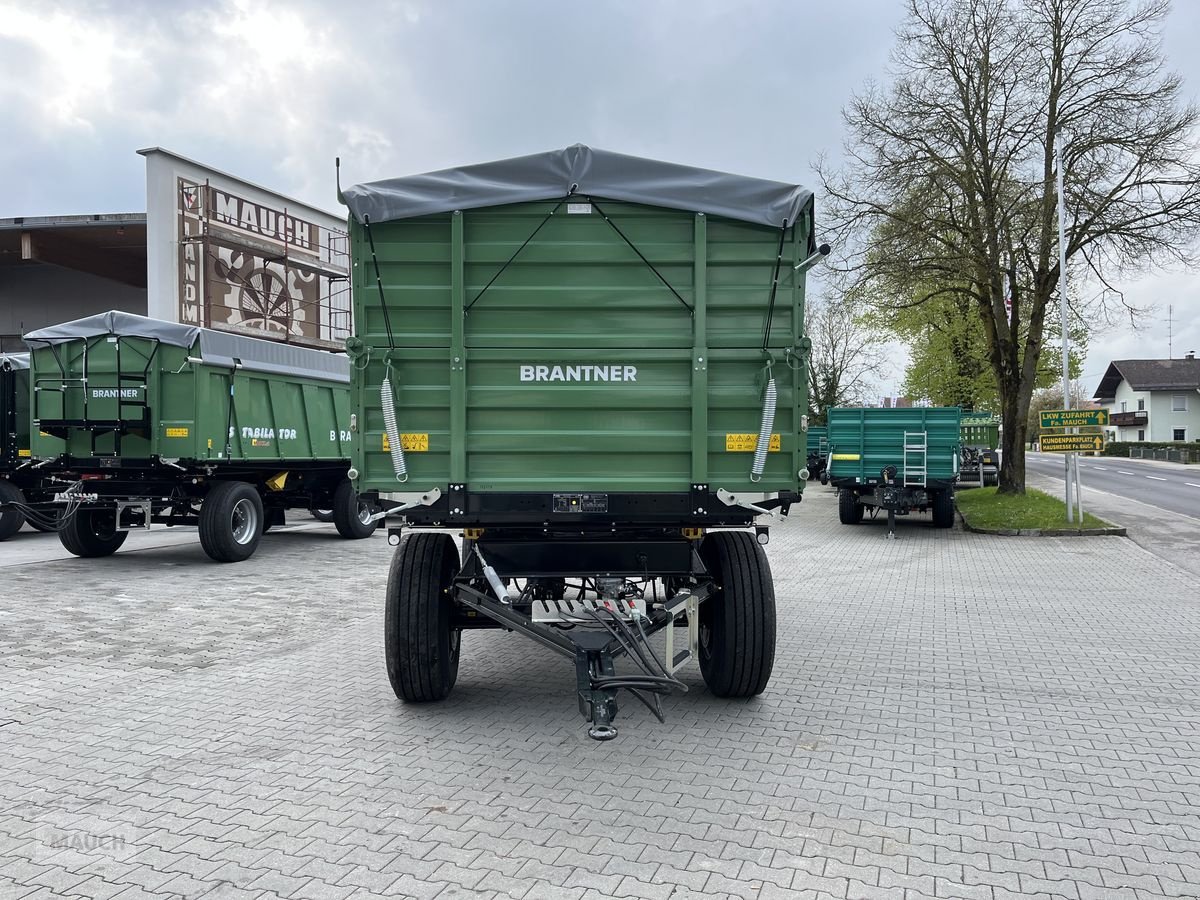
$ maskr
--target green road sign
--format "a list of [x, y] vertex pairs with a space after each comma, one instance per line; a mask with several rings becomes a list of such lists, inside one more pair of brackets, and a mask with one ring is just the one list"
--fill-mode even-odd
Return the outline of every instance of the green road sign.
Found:
[[1104, 409], [1079, 409], [1077, 410], [1048, 410], [1040, 412], [1041, 420], [1041, 428], [1059, 428], [1097, 426], [1103, 426], [1108, 424], [1108, 411]]
[[1039, 439], [1039, 447], [1042, 452], [1056, 452], [1063, 453], [1087, 451], [1101, 451], [1104, 446], [1104, 440], [1102, 436], [1097, 434], [1042, 434]]

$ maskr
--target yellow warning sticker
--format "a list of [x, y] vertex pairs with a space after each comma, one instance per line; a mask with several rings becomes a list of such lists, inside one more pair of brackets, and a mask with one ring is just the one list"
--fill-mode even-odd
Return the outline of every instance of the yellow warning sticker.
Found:
[[[401, 433], [401, 447], [406, 452], [429, 452], [429, 433]], [[385, 432], [382, 436], [382, 450], [385, 452], [390, 452], [390, 440]]]
[[[726, 433], [726, 452], [755, 452], [759, 435], [752, 433]], [[779, 433], [773, 433], [769, 443], [769, 452], [779, 452], [781, 448], [781, 437]]]
[[854, 453], [832, 453], [832, 459], [838, 461], [856, 461], [860, 459], [860, 454]]
[[18, 457], [31, 457], [31, 449], [18, 449]]
[[169, 438], [185, 438], [189, 436], [189, 431], [188, 427], [167, 427], [165, 430], [165, 436]]

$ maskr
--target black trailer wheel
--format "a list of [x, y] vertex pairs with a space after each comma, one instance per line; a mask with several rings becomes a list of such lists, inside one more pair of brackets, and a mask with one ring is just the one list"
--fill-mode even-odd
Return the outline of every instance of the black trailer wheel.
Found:
[[952, 490], [944, 489], [933, 494], [931, 504], [933, 525], [937, 528], [952, 528], [954, 521], [954, 502]]
[[701, 547], [701, 554], [706, 567], [714, 580], [715, 594], [700, 605], [700, 667], [705, 683], [715, 696], [744, 698], [758, 695], [765, 689], [772, 673], [776, 638], [776, 619], [773, 580], [765, 554], [754, 535], [746, 532], [718, 532], [709, 533]]
[[839, 518], [842, 524], [851, 525], [861, 523], [864, 511], [863, 506], [857, 502], [857, 497], [853, 490], [841, 489], [839, 493]]
[[117, 528], [116, 509], [94, 508], [79, 508], [58, 531], [62, 546], [71, 553], [82, 558], [96, 558], [109, 556], [122, 546], [128, 535], [128, 531], [122, 531]]
[[[5, 541], [17, 533], [25, 522], [25, 518], [21, 511], [11, 506], [0, 506], [0, 541]], [[24, 495], [17, 487], [7, 480], [0, 479], [0, 504], [17, 503], [24, 503]]]
[[334, 515], [332, 510], [320, 509], [313, 509], [309, 511], [315, 520], [325, 523], [330, 523], [334, 521]]
[[371, 520], [374, 509], [367, 501], [360, 499], [351, 482], [347, 478], [339, 484], [334, 495], [333, 520], [338, 533], [345, 539], [361, 539], [371, 536], [378, 527], [378, 521]]
[[820, 478], [820, 482], [823, 486], [827, 486], [829, 482], [829, 476], [827, 471], [821, 471], [819, 478]]
[[397, 697], [410, 702], [438, 701], [447, 698], [456, 681], [459, 665], [461, 630], [452, 628], [453, 611], [450, 591], [453, 579], [459, 568], [458, 552], [452, 536], [441, 533], [414, 533], [403, 537], [392, 558], [387, 585], [384, 628], [385, 658], [389, 680]]
[[235, 481], [224, 481], [213, 484], [201, 506], [199, 518], [199, 533], [202, 546], [209, 557], [217, 562], [238, 562], [249, 558], [255, 551], [264, 532], [265, 515], [261, 498], [257, 490], [249, 484]]

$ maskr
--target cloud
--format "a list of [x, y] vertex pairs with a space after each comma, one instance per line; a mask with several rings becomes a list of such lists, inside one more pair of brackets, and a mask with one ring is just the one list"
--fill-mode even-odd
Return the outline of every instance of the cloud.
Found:
[[[895, 0], [862, 0], [819, 7], [790, 0], [694, 0], [562, 2], [558, 0], [345, 0], [193, 0], [187, 4], [134, 0], [115, 3], [0, 0], [0, 120], [7, 126], [0, 147], [0, 216], [144, 210], [144, 168], [136, 148], [160, 145], [334, 211], [333, 158], [341, 156], [345, 184], [549, 149], [580, 141], [620, 151], [811, 185], [810, 163], [823, 151], [837, 157], [842, 139], [840, 110], [868, 79], [883, 77], [903, 6]], [[1191, 322], [1200, 319], [1200, 293], [1193, 275], [1131, 281], [1130, 297], [1176, 303], [1180, 339], [1200, 345]], [[1200, 27], [1200, 4], [1178, 4], [1166, 33], [1167, 49], [1196, 95], [1200, 63], [1190, 48]], [[1093, 337], [1087, 372], [1101, 367], [1100, 354], [1165, 352], [1165, 343], [1150, 326], [1138, 335], [1117, 331]], [[894, 383], [903, 377], [899, 353]]]

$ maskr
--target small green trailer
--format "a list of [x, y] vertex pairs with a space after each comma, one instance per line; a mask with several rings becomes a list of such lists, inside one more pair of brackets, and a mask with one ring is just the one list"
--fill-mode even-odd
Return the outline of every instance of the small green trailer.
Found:
[[32, 465], [30, 437], [31, 427], [29, 377], [29, 357], [27, 353], [2, 353], [0, 357], [0, 542], [16, 534], [26, 522], [39, 531], [54, 530], [55, 523], [49, 514], [40, 512], [33, 506], [43, 499], [42, 476]]
[[828, 426], [810, 426], [807, 431], [806, 445], [807, 449], [807, 465], [810, 479], [819, 479], [823, 485], [828, 483], [827, 463], [828, 459]]
[[960, 468], [960, 408], [951, 407], [878, 408], [848, 407], [829, 409], [829, 478], [838, 490], [840, 521], [844, 524], [860, 524], [866, 509], [887, 511], [889, 539], [895, 536], [896, 516], [930, 509], [935, 528], [952, 528], [954, 517], [954, 491]]
[[[388, 537], [397, 545], [386, 592], [385, 657], [393, 691], [405, 701], [438, 701], [448, 696], [457, 678], [462, 633], [479, 627], [517, 631], [572, 661], [579, 707], [595, 740], [615, 737], [616, 692], [625, 688], [661, 718], [660, 695], [683, 687], [674, 672], [695, 658], [711, 692], [724, 697], [754, 697], [766, 688], [774, 663], [775, 611], [764, 521], [798, 503], [806, 477], [807, 342], [803, 327], [805, 271], [829, 249], [813, 245], [813, 195], [803, 188], [575, 146], [564, 150], [356, 186], [340, 194], [350, 210], [355, 336], [349, 341], [357, 428], [354, 473], [359, 488], [394, 518]], [[648, 637], [666, 632], [666, 660], [657, 658]], [[617, 674], [619, 656], [637, 671]]]
[[989, 413], [963, 412], [961, 423], [962, 466], [958, 483], [959, 488], [997, 485], [1000, 461], [998, 449], [999, 443], [1000, 417]]
[[52, 502], [60, 511], [59, 535], [67, 550], [82, 557], [107, 556], [121, 547], [130, 529], [163, 525], [197, 525], [204, 550], [216, 561], [240, 561], [252, 555], [267, 528], [282, 523], [286, 508], [332, 509], [338, 531], [344, 538], [363, 538], [375, 531], [374, 510], [359, 499], [348, 477], [353, 442], [349, 390], [349, 365], [345, 356], [118, 312], [111, 312], [28, 333], [32, 405], [31, 466], [52, 487]]

